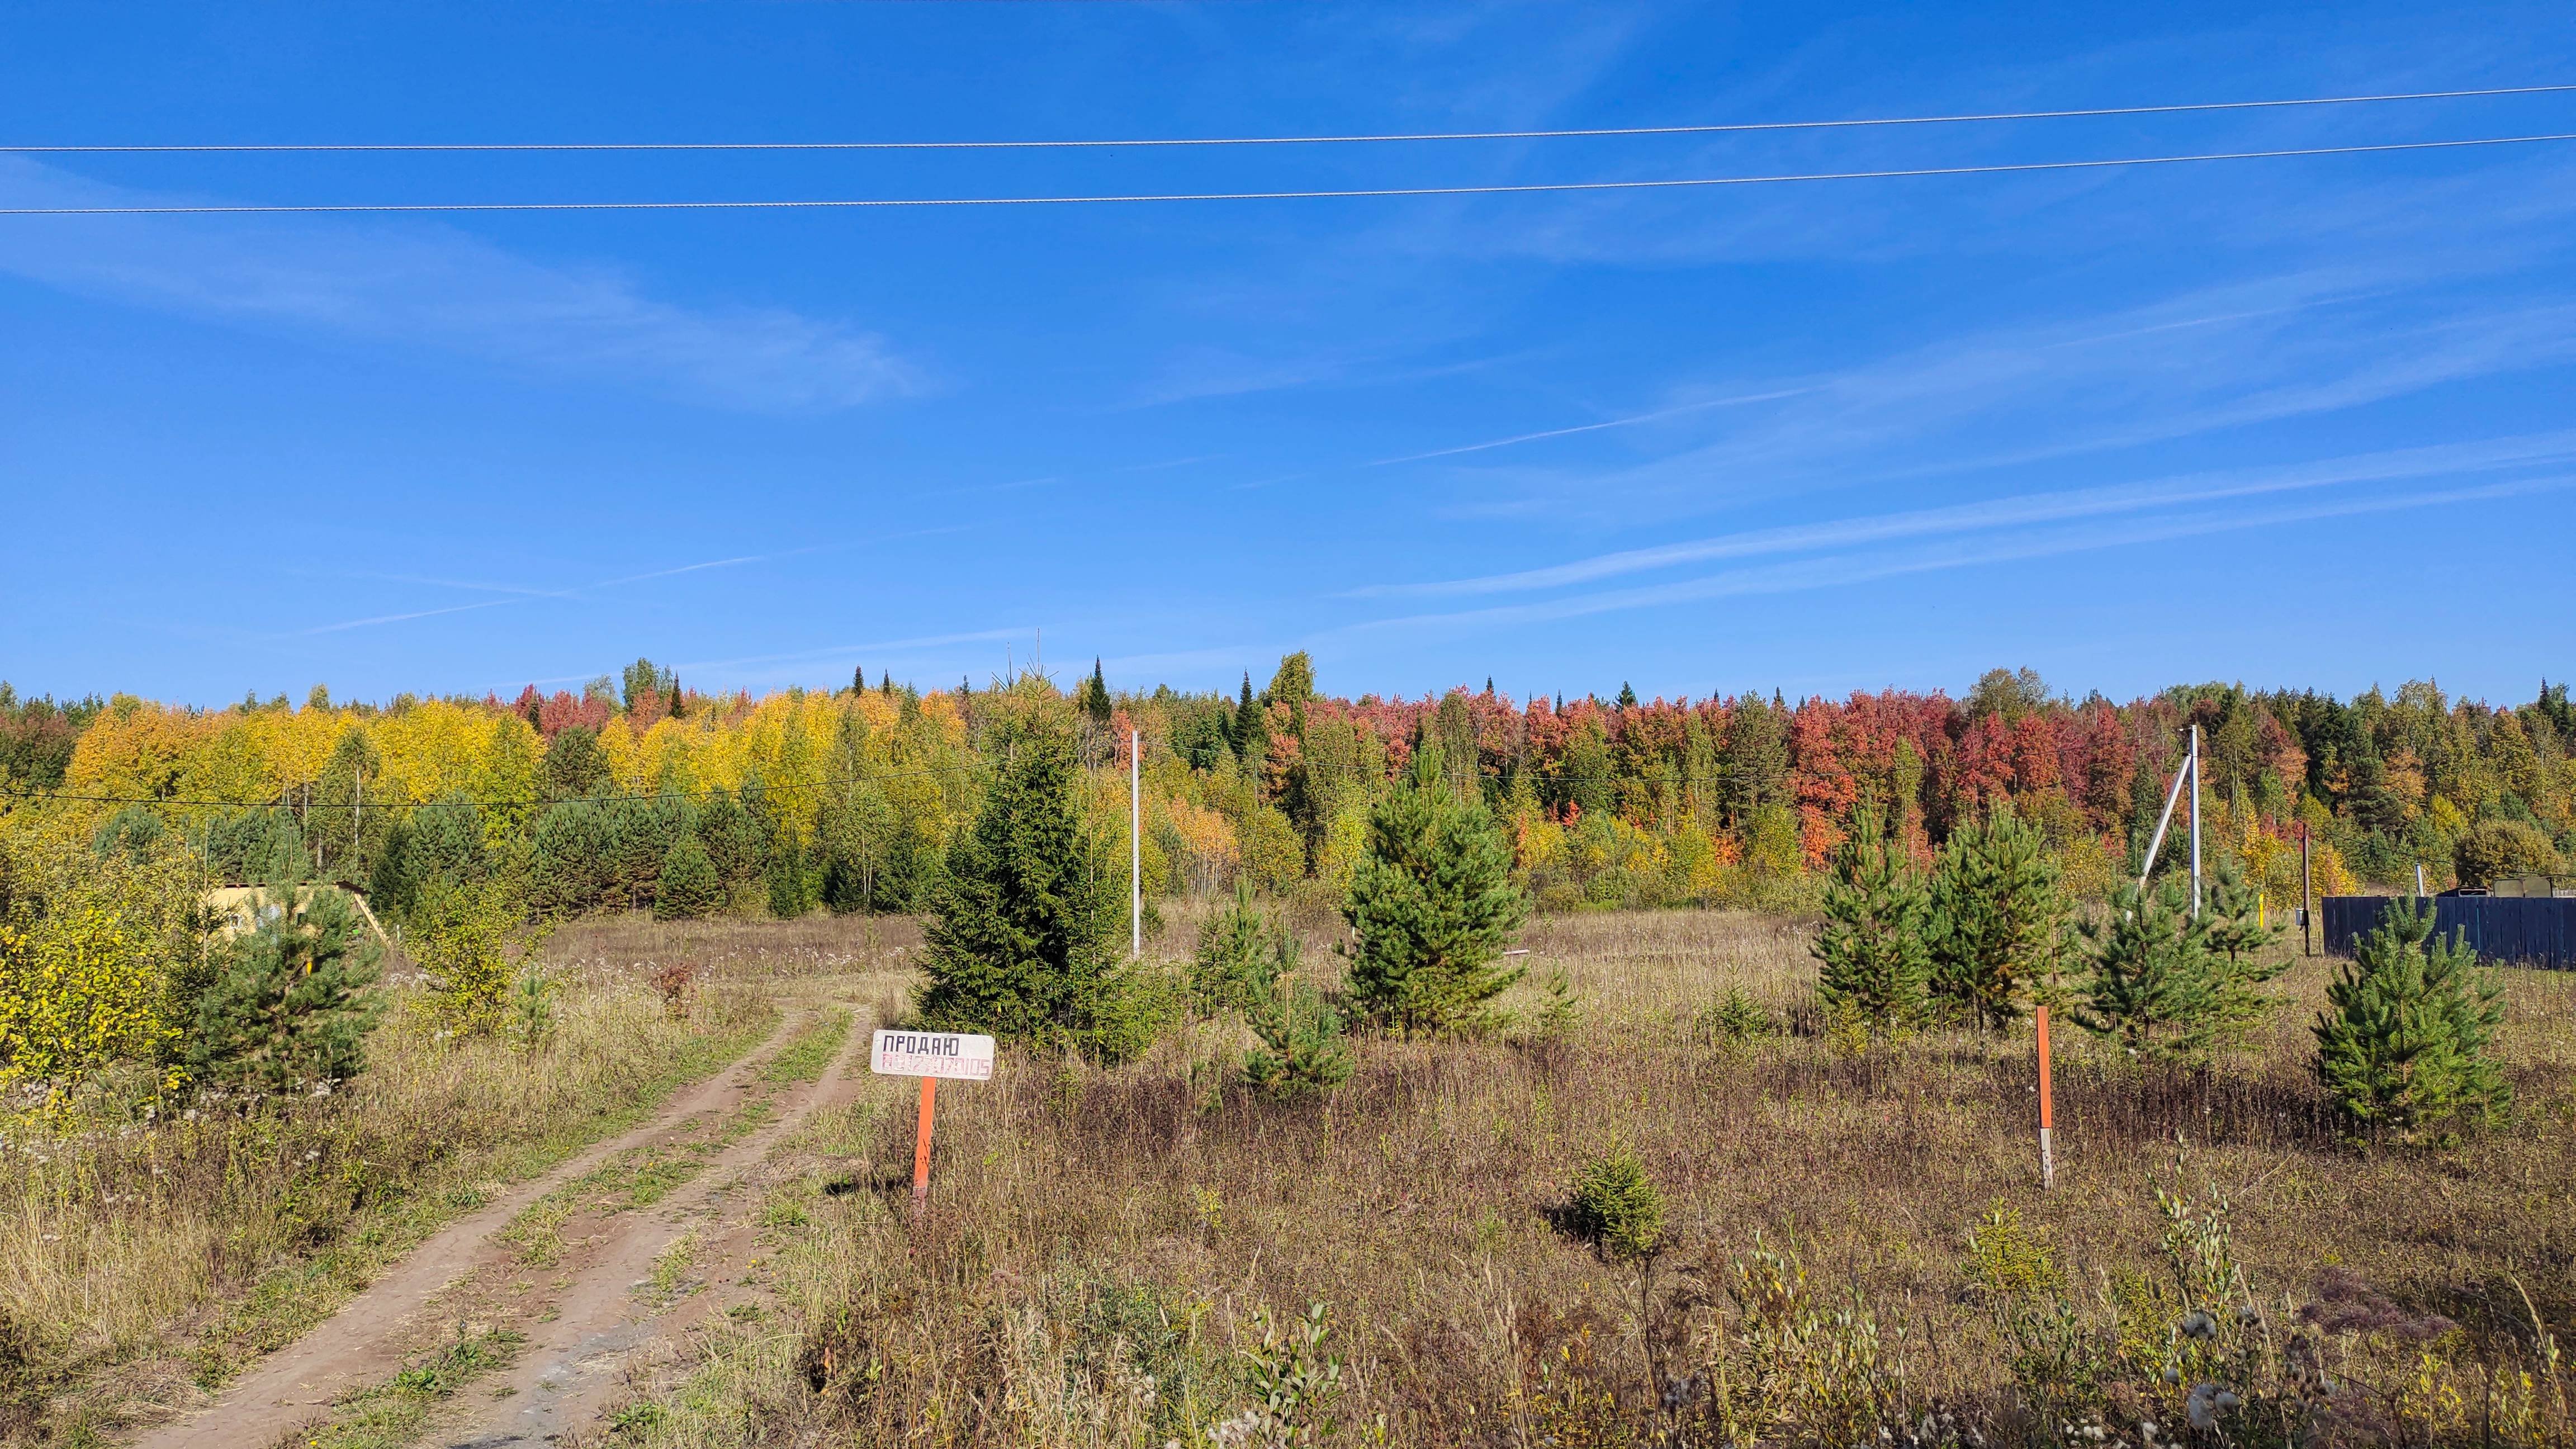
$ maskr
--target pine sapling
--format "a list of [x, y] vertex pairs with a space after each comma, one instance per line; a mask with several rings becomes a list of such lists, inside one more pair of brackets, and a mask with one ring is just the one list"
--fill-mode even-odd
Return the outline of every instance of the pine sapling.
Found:
[[1824, 923], [1810, 949], [1820, 964], [1817, 993], [1828, 1013], [1851, 1017], [1882, 1033], [1897, 1034], [1913, 1024], [1924, 1011], [1931, 962], [1928, 940], [1930, 902], [1919, 878], [1885, 834], [1877, 811], [1865, 806], [1856, 813], [1849, 836], [1834, 854], [1832, 879], [1824, 896]]
[[2127, 883], [2114, 897], [2107, 917], [2080, 925], [2089, 969], [2074, 1016], [2089, 1032], [2114, 1039], [2131, 1057], [2191, 1063], [2206, 1061], [2221, 1035], [2223, 1015], [2217, 987], [2224, 974], [2223, 961], [2211, 951], [2206, 921], [2192, 917], [2183, 886], [2171, 879], [2149, 893]]
[[1243, 1071], [1249, 1084], [1273, 1097], [1286, 1098], [1338, 1087], [1350, 1077], [1355, 1065], [1339, 1013], [1312, 987], [1297, 978], [1294, 942], [1283, 934], [1276, 943], [1271, 978], [1245, 1015], [1260, 1045], [1246, 1052]]
[[2377, 927], [2357, 942], [2355, 959], [2339, 970], [2313, 1029], [2318, 1048], [2316, 1070], [2324, 1088], [2350, 1120], [2365, 1127], [2394, 1129], [2405, 1135], [2445, 1119], [2491, 1120], [2506, 1108], [2509, 1093], [2488, 1050], [2503, 1013], [2500, 984], [2476, 966], [2476, 954], [2459, 934], [2446, 941], [2433, 935], [2434, 913], [2402, 899], [2387, 906]]
[[1485, 1018], [1488, 1002], [1522, 978], [1521, 968], [1500, 965], [1504, 944], [1526, 915], [1526, 900], [1511, 874], [1511, 846], [1480, 798], [1462, 795], [1443, 778], [1440, 750], [1427, 746], [1415, 758], [1413, 773], [1372, 807], [1365, 852], [1355, 866], [1343, 908], [1354, 935], [1347, 986], [1350, 1000], [1366, 1017], [1396, 1032], [1437, 1034], [1473, 1024]]
[[2065, 911], [2056, 866], [2039, 831], [2016, 816], [2009, 804], [1998, 804], [1987, 819], [1961, 826], [1945, 845], [1930, 885], [1933, 990], [1944, 1005], [1988, 1029], [2000, 1029], [2020, 1016], [2026, 997], [2049, 981], [2066, 951]]
[[202, 1083], [245, 1087], [265, 1094], [322, 1090], [356, 1075], [365, 1065], [364, 1040], [381, 1011], [370, 989], [377, 977], [378, 947], [361, 934], [356, 912], [336, 890], [308, 887], [234, 946], [230, 962], [199, 1002], [196, 1026], [188, 1044], [189, 1077]]

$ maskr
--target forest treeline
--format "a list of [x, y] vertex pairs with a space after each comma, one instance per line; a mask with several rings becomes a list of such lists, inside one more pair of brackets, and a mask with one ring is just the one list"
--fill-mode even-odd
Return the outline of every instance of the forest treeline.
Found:
[[2515, 707], [2452, 699], [2428, 682], [2351, 698], [2207, 683], [2124, 703], [2056, 696], [2031, 671], [1991, 671], [1963, 698], [1895, 690], [1789, 702], [1776, 692], [1679, 700], [1509, 698], [1488, 686], [1411, 699], [1323, 694], [1303, 653], [1234, 693], [1112, 693], [1095, 671], [1066, 690], [1038, 676], [930, 691], [859, 673], [849, 689], [707, 696], [646, 661], [579, 691], [337, 705], [319, 688], [299, 708], [280, 698], [208, 710], [120, 697], [61, 704], [0, 689], [0, 829], [85, 832], [100, 849], [184, 849], [208, 885], [339, 880], [398, 915], [443, 879], [496, 882], [538, 914], [653, 906], [667, 913], [905, 910], [918, 907], [991, 777], [997, 725], [1023, 696], [1072, 697], [1085, 813], [1124, 872], [1128, 739], [1142, 741], [1144, 882], [1150, 895], [1341, 888], [1361, 851], [1368, 808], [1426, 745], [1508, 825], [1516, 869], [1541, 910], [1679, 904], [1808, 905], [1821, 869], [1864, 811], [1903, 853], [1925, 862], [1952, 832], [2005, 804], [2042, 832], [2074, 894], [2099, 897], [2136, 872], [2191, 725], [2204, 741], [2204, 842], [2278, 902], [2296, 899], [2300, 827], [2312, 837], [2318, 894], [2411, 882], [2419, 864], [2435, 886], [2561, 867], [2576, 843], [2576, 716], [2562, 683]]

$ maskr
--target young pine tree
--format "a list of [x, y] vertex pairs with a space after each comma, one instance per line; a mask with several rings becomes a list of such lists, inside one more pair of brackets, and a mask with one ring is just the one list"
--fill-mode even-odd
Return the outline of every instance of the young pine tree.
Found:
[[1251, 1012], [1269, 993], [1273, 982], [1273, 931], [1254, 901], [1250, 882], [1242, 881], [1229, 905], [1211, 916], [1202, 927], [1189, 972], [1189, 989], [1195, 1007], [1210, 1017], [1229, 1011]]
[[1931, 908], [1921, 880], [1886, 835], [1876, 811], [1864, 806], [1855, 816], [1849, 838], [1837, 849], [1824, 902], [1824, 924], [1810, 950], [1821, 963], [1817, 992], [1829, 1012], [1850, 1016], [1882, 1031], [1900, 1031], [1918, 1019], [1925, 1008], [1930, 961], [1927, 933]]
[[1932, 918], [1932, 990], [1941, 1004], [1990, 1029], [2001, 1029], [2020, 1015], [2023, 997], [2052, 975], [2065, 950], [2065, 915], [2056, 869], [2038, 829], [2020, 820], [2007, 805], [1998, 805], [1988, 819], [1962, 825], [1945, 844], [1928, 891]]
[[672, 842], [665, 855], [654, 890], [651, 913], [659, 920], [694, 920], [713, 914], [725, 904], [726, 885], [704, 845], [693, 832], [683, 832]]
[[923, 968], [928, 980], [917, 1001], [924, 1025], [936, 1029], [986, 1032], [1011, 1039], [1114, 1055], [1134, 1044], [1123, 1015], [1129, 993], [1112, 944], [1121, 913], [1097, 842], [1085, 836], [1075, 811], [1073, 744], [1064, 730], [1043, 725], [1005, 723], [995, 743], [1002, 760], [973, 827], [955, 836], [925, 934]]
[[2192, 918], [2185, 886], [2170, 877], [2152, 893], [2126, 883], [2114, 897], [2108, 917], [2080, 925], [2089, 970], [2075, 1014], [2078, 1023], [2095, 1034], [2113, 1039], [2133, 1057], [2190, 1063], [2206, 1061], [2221, 1039], [2226, 1018], [2220, 990], [2227, 977], [2224, 959], [2212, 950], [2208, 917]]
[[2340, 969], [2314, 1027], [2319, 1080], [2346, 1116], [2359, 1125], [2410, 1131], [2455, 1116], [2490, 1120], [2504, 1109], [2509, 1096], [2496, 1064], [2485, 1054], [2503, 1014], [2498, 983], [2476, 967], [2476, 954], [2459, 936], [2445, 941], [2433, 935], [2433, 912], [2400, 899], [2388, 905], [2377, 927], [2359, 940], [2354, 961]]
[[1498, 965], [1505, 942], [1527, 914], [1523, 893], [1511, 878], [1511, 847], [1480, 798], [1461, 798], [1442, 778], [1440, 753], [1435, 747], [1417, 755], [1412, 773], [1371, 808], [1365, 852], [1355, 864], [1342, 911], [1353, 930], [1347, 996], [1368, 1019], [1402, 1033], [1441, 1032], [1473, 1021], [1492, 998], [1519, 980], [1522, 971]]
[[1354, 1065], [1340, 1014], [1315, 989], [1297, 978], [1297, 948], [1293, 935], [1283, 930], [1273, 938], [1260, 972], [1264, 978], [1245, 1006], [1246, 1020], [1261, 1045], [1247, 1051], [1243, 1065], [1247, 1082], [1271, 1096], [1285, 1098], [1333, 1088], [1350, 1078]]
[[2269, 924], [2256, 891], [2247, 885], [2239, 862], [2222, 857], [2210, 879], [2201, 918], [2214, 959], [2211, 986], [2219, 1033], [2230, 1041], [2248, 1036], [2268, 1018], [2279, 1000], [2256, 989], [2278, 978], [2288, 969], [2288, 959], [2264, 960], [2263, 953], [2280, 939], [2285, 929]]
[[199, 1000], [197, 1022], [188, 1044], [189, 1075], [199, 1083], [240, 1087], [269, 1094], [311, 1089], [351, 1078], [365, 1067], [364, 1040], [379, 1012], [369, 989], [377, 975], [378, 948], [363, 936], [358, 914], [339, 892], [314, 887], [237, 943], [221, 974]]

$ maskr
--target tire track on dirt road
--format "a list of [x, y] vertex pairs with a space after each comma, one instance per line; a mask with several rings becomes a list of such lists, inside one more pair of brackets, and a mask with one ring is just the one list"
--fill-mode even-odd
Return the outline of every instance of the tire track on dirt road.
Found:
[[[586, 1245], [576, 1279], [553, 1298], [554, 1316], [536, 1326], [527, 1344], [496, 1383], [478, 1383], [463, 1413], [449, 1413], [427, 1441], [454, 1449], [493, 1449], [552, 1441], [589, 1427], [625, 1384], [629, 1366], [667, 1352], [673, 1339], [709, 1315], [755, 1296], [745, 1281], [757, 1255], [766, 1166], [772, 1154], [820, 1109], [852, 1100], [866, 1074], [851, 1070], [872, 1037], [866, 1012], [854, 1011], [844, 1020], [843, 1037], [828, 1064], [777, 1116], [732, 1143], [695, 1179], [656, 1208], [615, 1214]], [[686, 1255], [686, 1278], [665, 1267], [675, 1252]]]
[[138, 1436], [135, 1449], [266, 1449], [324, 1416], [335, 1401], [393, 1374], [401, 1367], [405, 1342], [417, 1334], [426, 1308], [449, 1286], [472, 1275], [492, 1253], [491, 1240], [533, 1203], [618, 1157], [673, 1138], [695, 1121], [734, 1111], [753, 1092], [760, 1069], [814, 1014], [790, 1011], [757, 1048], [677, 1095], [644, 1123], [613, 1139], [593, 1145], [539, 1177], [513, 1187], [429, 1238], [295, 1343], [266, 1357], [220, 1392], [211, 1403]]

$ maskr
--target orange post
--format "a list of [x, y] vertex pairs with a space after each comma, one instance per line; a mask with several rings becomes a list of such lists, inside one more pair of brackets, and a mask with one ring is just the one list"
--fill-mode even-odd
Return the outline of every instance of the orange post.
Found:
[[913, 1218], [917, 1224], [925, 1217], [927, 1209], [930, 1159], [936, 1082], [936, 1077], [924, 1076], [921, 1081], [913, 1186]]
[[2053, 1187], [2054, 1168], [2052, 1134], [2053, 1125], [2049, 1009], [2044, 1003], [2035, 1009], [2038, 1068], [2038, 1137], [2043, 1188]]

